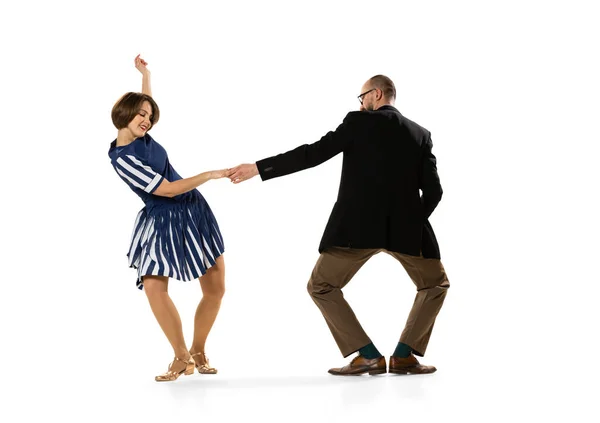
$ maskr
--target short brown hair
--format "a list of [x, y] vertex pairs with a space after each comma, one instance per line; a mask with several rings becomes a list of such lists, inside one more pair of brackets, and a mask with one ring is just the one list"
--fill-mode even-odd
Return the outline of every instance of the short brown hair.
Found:
[[152, 113], [150, 119], [151, 127], [155, 125], [158, 122], [160, 113], [158, 106], [151, 96], [145, 94], [133, 92], [128, 92], [117, 101], [113, 107], [111, 114], [113, 124], [119, 130], [127, 127], [128, 125], [138, 113], [144, 101], [148, 101], [152, 108]]
[[369, 79], [369, 82], [373, 88], [377, 88], [382, 90], [384, 97], [390, 100], [396, 100], [396, 91], [395, 86], [393, 82], [389, 77], [382, 75], [376, 75]]

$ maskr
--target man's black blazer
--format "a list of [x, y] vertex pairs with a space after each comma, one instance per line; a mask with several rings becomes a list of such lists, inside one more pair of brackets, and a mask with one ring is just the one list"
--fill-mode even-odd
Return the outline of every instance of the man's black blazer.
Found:
[[343, 164], [339, 192], [319, 247], [320, 253], [332, 246], [366, 249], [384, 248], [390, 251], [416, 256], [422, 255], [427, 258], [440, 258], [439, 246], [428, 218], [441, 200], [442, 190], [436, 168], [436, 159], [432, 152], [431, 132], [401, 115], [395, 107], [386, 104], [375, 111], [350, 112], [336, 130], [328, 133], [315, 143], [303, 145], [285, 153], [258, 161], [257, 165], [262, 181], [282, 176], [316, 166], [343, 152]]

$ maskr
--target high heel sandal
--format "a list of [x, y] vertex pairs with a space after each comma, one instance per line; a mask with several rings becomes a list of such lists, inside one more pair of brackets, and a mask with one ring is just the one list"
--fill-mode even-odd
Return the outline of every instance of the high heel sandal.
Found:
[[[209, 361], [207, 357], [204, 352], [199, 352], [191, 354], [192, 359], [194, 360], [197, 371], [201, 374], [216, 374], [218, 370], [209, 366]], [[198, 359], [194, 358], [196, 356], [200, 357]]]
[[[192, 375], [194, 371], [194, 364], [195, 366], [194, 360], [190, 357], [187, 361], [179, 358], [175, 357], [173, 362], [170, 364], [167, 372], [161, 375], [155, 377], [155, 381], [160, 382], [169, 381], [173, 381], [183, 374], [186, 375]], [[171, 370], [174, 362], [179, 361], [186, 364], [186, 367], [182, 370], [178, 372]]]

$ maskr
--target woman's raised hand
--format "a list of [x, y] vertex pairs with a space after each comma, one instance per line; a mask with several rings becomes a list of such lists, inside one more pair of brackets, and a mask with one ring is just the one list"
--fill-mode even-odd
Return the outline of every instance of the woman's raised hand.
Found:
[[139, 54], [138, 54], [135, 59], [135, 68], [143, 74], [149, 73], [149, 71], [147, 68], [148, 63], [143, 59], [141, 58]]

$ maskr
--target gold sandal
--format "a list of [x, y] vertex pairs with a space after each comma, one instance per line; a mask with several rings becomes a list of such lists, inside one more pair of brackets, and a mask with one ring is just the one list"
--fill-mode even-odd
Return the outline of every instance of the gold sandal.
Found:
[[[210, 367], [208, 358], [203, 351], [197, 353], [191, 354], [192, 359], [194, 360], [197, 371], [201, 374], [217, 374], [217, 369]], [[194, 356], [199, 356], [201, 359], [195, 359]]]
[[[173, 381], [183, 374], [186, 375], [192, 375], [194, 371], [194, 364], [195, 366], [194, 360], [190, 357], [187, 361], [179, 358], [175, 357], [173, 362], [170, 364], [167, 372], [161, 375], [155, 377], [155, 381], [160, 382], [169, 381]], [[179, 361], [185, 363], [186, 367], [182, 370], [178, 372], [171, 370], [172, 366], [175, 361]]]

